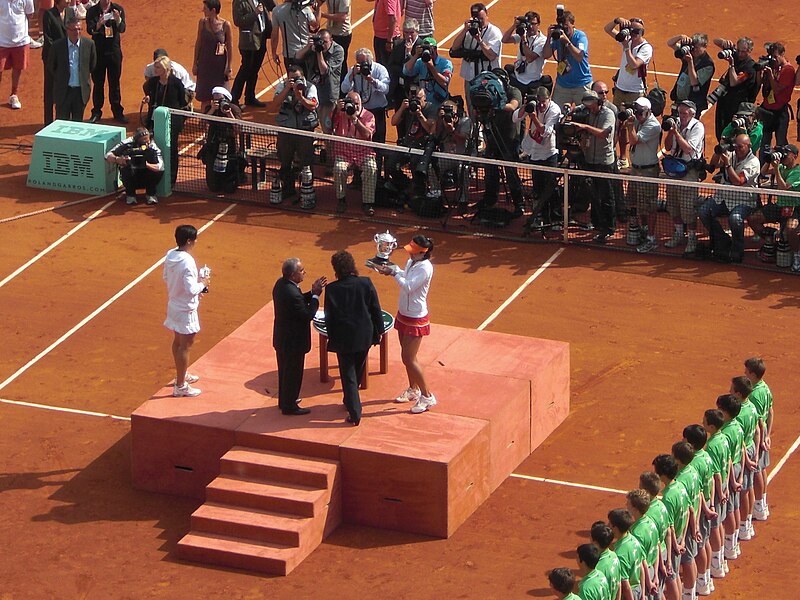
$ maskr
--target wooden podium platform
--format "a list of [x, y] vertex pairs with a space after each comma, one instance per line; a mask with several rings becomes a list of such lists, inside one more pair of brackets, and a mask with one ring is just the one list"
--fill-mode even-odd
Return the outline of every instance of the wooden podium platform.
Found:
[[[448, 538], [566, 417], [569, 410], [569, 348], [567, 343], [436, 325], [423, 343], [420, 356], [439, 405], [424, 414], [410, 414], [410, 404], [395, 404], [392, 399], [407, 386], [396, 334], [389, 332], [389, 374], [378, 375], [377, 347], [372, 350], [370, 387], [362, 392], [363, 415], [359, 428], [346, 423], [338, 372], [326, 383], [320, 382], [317, 335], [306, 359], [302, 406], [312, 409], [308, 416], [283, 416], [277, 408], [277, 369], [271, 342], [273, 311], [271, 302], [194, 364], [190, 371], [200, 375], [201, 396], [194, 398], [172, 398], [170, 386], [162, 389], [132, 414], [132, 468], [134, 485], [142, 489], [203, 499], [220, 494], [216, 480], [221, 476], [221, 458], [234, 447], [258, 452], [256, 463], [266, 454], [322, 461], [333, 470], [326, 521], [314, 530], [327, 535], [340, 521]], [[216, 560], [187, 553], [188, 557], [237, 567], [236, 560]], [[271, 483], [274, 476], [267, 474], [261, 484]], [[246, 568], [255, 568], [252, 563], [240, 562]], [[276, 502], [266, 502], [268, 512]]]

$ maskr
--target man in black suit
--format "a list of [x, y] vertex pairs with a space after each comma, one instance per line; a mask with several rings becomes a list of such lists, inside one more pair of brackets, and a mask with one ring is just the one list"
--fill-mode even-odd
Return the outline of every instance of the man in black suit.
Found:
[[57, 40], [52, 46], [48, 55], [47, 70], [52, 81], [52, 93], [56, 108], [56, 118], [63, 120], [82, 121], [85, 108], [90, 96], [91, 87], [90, 78], [97, 61], [96, 47], [92, 40], [81, 36], [82, 22], [74, 15], [67, 22], [67, 37]]
[[285, 260], [282, 266], [282, 276], [275, 284], [272, 294], [274, 306], [273, 346], [275, 350], [278, 364], [278, 385], [279, 407], [284, 415], [297, 415], [308, 414], [311, 410], [298, 407], [298, 399], [303, 377], [305, 355], [311, 350], [310, 323], [319, 307], [319, 297], [327, 281], [324, 276], [317, 279], [312, 285], [310, 292], [302, 293], [299, 287], [305, 276], [305, 270], [299, 258], [290, 258]]
[[108, 0], [99, 0], [99, 2], [86, 10], [86, 29], [94, 41], [97, 49], [98, 59], [92, 74], [94, 85], [92, 97], [93, 103], [91, 123], [95, 123], [101, 118], [105, 97], [104, 91], [106, 78], [108, 78], [109, 98], [115, 121], [124, 124], [129, 122], [121, 103], [121, 93], [120, 82], [123, 59], [120, 42], [120, 35], [126, 31], [125, 13], [122, 6]]
[[328, 339], [328, 350], [337, 354], [345, 404], [349, 414], [347, 421], [355, 425], [360, 423], [362, 410], [358, 388], [366, 363], [367, 356], [370, 346], [379, 344], [383, 333], [382, 311], [376, 290], [371, 280], [367, 277], [359, 277], [352, 255], [346, 251], [339, 251], [333, 255], [331, 261], [337, 280], [327, 286], [325, 302], [325, 314]]
[[256, 88], [259, 71], [266, 53], [267, 41], [271, 36], [272, 26], [269, 11], [275, 7], [274, 0], [233, 0], [232, 8], [234, 24], [239, 28], [239, 40], [238, 45], [242, 61], [234, 81], [232, 92], [233, 101], [238, 104], [243, 90], [246, 105], [256, 107], [266, 107], [265, 103], [256, 98]]
[[60, 39], [66, 38], [67, 32], [66, 24], [72, 17], [76, 16], [75, 9], [67, 5], [69, 0], [56, 0], [54, 6], [42, 13], [42, 24], [41, 28], [43, 36], [42, 57], [44, 69], [43, 73], [44, 95], [44, 124], [48, 126], [53, 120], [54, 110], [53, 87], [52, 77], [48, 67], [48, 57], [53, 44]]

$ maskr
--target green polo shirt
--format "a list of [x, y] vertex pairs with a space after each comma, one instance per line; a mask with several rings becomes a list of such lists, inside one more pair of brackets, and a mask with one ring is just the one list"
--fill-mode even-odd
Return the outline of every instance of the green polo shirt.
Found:
[[755, 406], [760, 419], [766, 423], [769, 413], [773, 405], [773, 397], [769, 386], [762, 380], [755, 384], [751, 393], [748, 398]]
[[641, 574], [641, 564], [645, 559], [645, 553], [639, 541], [629, 532], [616, 542], [614, 549], [620, 561], [622, 575], [622, 579], [628, 581], [631, 587], [639, 586]]
[[646, 561], [648, 565], [653, 566], [657, 559], [660, 540], [659, 531], [657, 525], [645, 514], [632, 525], [630, 532], [640, 543], [644, 552]]
[[731, 459], [734, 465], [739, 464], [742, 458], [741, 453], [744, 446], [744, 432], [741, 426], [735, 418], [722, 426], [721, 431], [728, 439], [731, 452]]
[[702, 488], [702, 484], [701, 479], [696, 469], [690, 463], [680, 470], [675, 479], [685, 487], [690, 501], [690, 505], [694, 508], [696, 515], [700, 504], [700, 492]]
[[[763, 137], [763, 123], [760, 121], [755, 121], [752, 130], [746, 132], [751, 141], [751, 148], [760, 148]], [[745, 132], [746, 131], [734, 127], [733, 123], [729, 123], [723, 130], [721, 135], [724, 137], [733, 139], [736, 134]]]
[[662, 498], [670, 517], [670, 523], [675, 530], [676, 539], [681, 542], [688, 522], [687, 517], [690, 499], [685, 486], [678, 481], [674, 480], [664, 488]]
[[668, 530], [671, 524], [670, 516], [668, 510], [660, 498], [654, 498], [651, 502], [650, 506], [646, 514], [654, 523], [658, 530], [662, 553], [666, 553], [666, 538]]
[[621, 566], [618, 558], [615, 552], [609, 548], [603, 551], [594, 570], [600, 571], [605, 577], [607, 581], [611, 598], [616, 598], [617, 591], [621, 582]]
[[742, 403], [740, 414], [735, 418], [743, 430], [744, 438], [744, 444], [746, 448], [753, 445], [755, 433], [759, 417], [758, 412], [754, 404], [751, 401], [747, 400]]
[[720, 430], [713, 435], [709, 439], [706, 445], [706, 449], [713, 462], [714, 468], [714, 473], [722, 475], [723, 485], [729, 473], [730, 449], [730, 445], [727, 437]]
[[714, 471], [715, 472], [713, 461], [705, 448], [697, 450], [690, 465], [697, 471], [701, 481], [701, 489], [706, 500], [709, 505], [713, 502], [713, 498], [710, 497], [712, 492]]
[[607, 600], [611, 598], [609, 590], [609, 585], [604, 575], [596, 569], [594, 569], [581, 579], [578, 586], [578, 595], [581, 600]]
[[[800, 191], [800, 165], [796, 164], [790, 169], [781, 164], [780, 164], [778, 168], [784, 180], [789, 186], [789, 191], [795, 192]], [[779, 195], [776, 202], [778, 206], [795, 206], [800, 204], [800, 199], [793, 197]]]
[[565, 596], [563, 600], [581, 600], [580, 597], [573, 593], [571, 593], [566, 596]]

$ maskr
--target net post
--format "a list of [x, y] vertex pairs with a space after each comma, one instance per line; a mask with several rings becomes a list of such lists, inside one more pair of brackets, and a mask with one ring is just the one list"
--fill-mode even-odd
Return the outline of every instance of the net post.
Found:
[[154, 109], [154, 125], [153, 138], [156, 145], [161, 149], [164, 166], [164, 174], [157, 188], [157, 195], [160, 197], [166, 197], [172, 195], [171, 180], [170, 174], [173, 168], [171, 148], [173, 143], [177, 143], [177, 140], [171, 140], [171, 116], [168, 108], [161, 106]]

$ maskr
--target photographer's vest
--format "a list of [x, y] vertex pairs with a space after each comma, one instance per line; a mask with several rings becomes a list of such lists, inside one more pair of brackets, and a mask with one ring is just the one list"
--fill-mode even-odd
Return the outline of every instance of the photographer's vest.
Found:
[[[276, 116], [276, 124], [283, 127], [308, 131], [313, 131], [319, 124], [318, 116], [316, 110], [309, 110], [304, 107], [302, 103], [295, 99], [291, 90], [282, 103]], [[307, 82], [307, 86], [314, 85]]]

